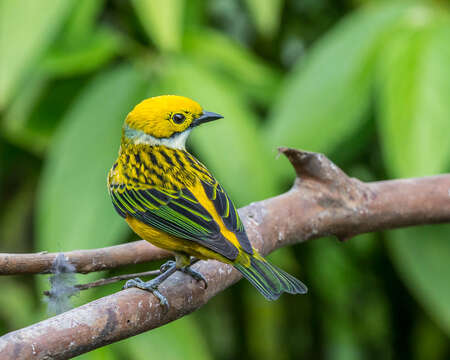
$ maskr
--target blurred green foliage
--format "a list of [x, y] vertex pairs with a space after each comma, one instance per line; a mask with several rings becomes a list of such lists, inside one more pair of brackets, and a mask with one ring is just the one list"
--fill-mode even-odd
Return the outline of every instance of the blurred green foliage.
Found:
[[[0, 0], [0, 228], [1, 250], [7, 252], [58, 251], [106, 246], [135, 238], [112, 209], [105, 187], [106, 174], [117, 153], [122, 121], [134, 104], [146, 97], [170, 92], [197, 99], [205, 108], [225, 115], [225, 120], [195, 131], [189, 146], [218, 177], [239, 206], [286, 191], [292, 181], [294, 173], [285, 159], [276, 159], [276, 147], [287, 146], [323, 152], [354, 177], [369, 180], [430, 175], [450, 171], [450, 7], [446, 1], [206, 0]], [[240, 358], [259, 359], [365, 359], [370, 358], [445, 359], [450, 357], [450, 266], [449, 226], [428, 226], [360, 236], [343, 244], [326, 238], [272, 253], [273, 261], [307, 282], [311, 293], [301, 297], [284, 296], [277, 303], [268, 303], [244, 281], [224, 292], [197, 313], [158, 329], [81, 356], [85, 359], [218, 359]], [[0, 333], [23, 327], [47, 316], [40, 293], [47, 279], [20, 276], [1, 279]], [[74, 303], [79, 304], [120, 289], [120, 284], [82, 294]], [[79, 275], [79, 281], [119, 273]], [[124, 272], [149, 268], [143, 265], [120, 270]]]

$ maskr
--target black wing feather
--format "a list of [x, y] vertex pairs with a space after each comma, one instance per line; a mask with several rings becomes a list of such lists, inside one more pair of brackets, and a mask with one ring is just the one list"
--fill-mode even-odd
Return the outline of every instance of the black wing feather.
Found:
[[113, 203], [116, 210], [121, 216], [125, 217], [129, 215], [151, 226], [178, 237], [196, 242], [220, 254], [231, 261], [237, 258], [239, 250], [228, 240], [221, 234], [219, 225], [214, 220], [207, 211], [197, 200], [191, 191], [186, 188], [177, 192], [157, 188], [153, 187], [145, 190], [138, 190], [130, 188], [120, 189], [111, 188], [110, 192]]
[[203, 181], [202, 184], [206, 194], [213, 203], [218, 213], [222, 218], [227, 229], [234, 232], [243, 250], [249, 254], [253, 254], [253, 249], [234, 205], [228, 195], [218, 182], [210, 183]]

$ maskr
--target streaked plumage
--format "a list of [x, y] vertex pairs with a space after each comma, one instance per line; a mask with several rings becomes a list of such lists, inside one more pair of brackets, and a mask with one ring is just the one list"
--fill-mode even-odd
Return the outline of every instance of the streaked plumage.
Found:
[[177, 262], [180, 267], [189, 265], [189, 255], [201, 259], [214, 259], [234, 265], [267, 299], [276, 299], [282, 292], [305, 293], [307, 288], [298, 280], [281, 270], [267, 263], [250, 244], [236, 209], [225, 191], [204, 165], [184, 149], [184, 140], [198, 121], [208, 121], [206, 114], [197, 103], [187, 98], [175, 96], [163, 96], [148, 99], [136, 106], [125, 121], [119, 155], [108, 176], [108, 186], [112, 201], [116, 210], [139, 236], [157, 246], [174, 252], [177, 256]]

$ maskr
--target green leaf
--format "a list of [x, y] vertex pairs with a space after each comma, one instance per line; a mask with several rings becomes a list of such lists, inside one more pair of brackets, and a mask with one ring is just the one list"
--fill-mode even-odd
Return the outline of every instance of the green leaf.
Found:
[[237, 94], [232, 84], [214, 73], [207, 71], [202, 67], [195, 63], [180, 58], [171, 62], [166, 62], [163, 93], [175, 93], [190, 97], [199, 102], [206, 110], [217, 112], [223, 115], [225, 119], [197, 128], [191, 135], [192, 144], [200, 159], [204, 162], [223, 184], [238, 206], [277, 194], [276, 180], [277, 176], [271, 170], [268, 164], [273, 161], [274, 155], [267, 151], [261, 139], [260, 128], [254, 113], [248, 107]]
[[106, 65], [118, 52], [120, 44], [119, 38], [117, 34], [107, 27], [99, 28], [99, 29], [77, 45], [68, 47], [64, 46], [53, 48], [44, 59], [41, 66], [48, 74], [55, 76], [73, 76], [87, 73]]
[[96, 349], [87, 353], [80, 355], [75, 358], [78, 360], [119, 360], [123, 359], [123, 358], [122, 354], [121, 354], [116, 351], [117, 347], [116, 344], [112, 344], [114, 345], [104, 346]]
[[334, 150], [362, 126], [370, 103], [370, 90], [374, 61], [381, 45], [404, 10], [404, 6], [384, 5], [369, 7], [353, 13], [334, 28], [313, 47], [305, 60], [300, 62], [289, 76], [285, 86], [281, 90], [272, 110], [266, 135], [269, 145], [274, 148], [281, 145], [328, 153]]
[[418, 227], [400, 230], [392, 231], [387, 234], [387, 241], [390, 246], [391, 254], [400, 273], [411, 291], [424, 306], [437, 324], [450, 336], [450, 288], [448, 284], [450, 277], [450, 267], [448, 266], [450, 253], [450, 225]]
[[4, 134], [7, 139], [17, 145], [42, 157], [63, 117], [86, 85], [86, 78], [72, 78], [61, 81], [51, 81], [45, 72], [36, 70], [36, 72], [30, 75], [26, 86], [22, 87], [20, 97], [16, 97], [7, 110], [4, 117]]
[[96, 25], [97, 18], [104, 7], [105, 0], [78, 0], [75, 5], [68, 22], [65, 27], [63, 34], [62, 33], [63, 42], [69, 44], [76, 44], [81, 42], [91, 35]]
[[20, 82], [25, 81], [25, 76], [30, 67], [48, 47], [56, 32], [66, 18], [73, 2], [72, 0], [48, 0], [44, 1], [24, 0], [13, 0], [15, 1], [2, 0], [0, 3], [0, 33], [3, 34], [0, 38], [0, 109], [4, 108], [8, 103], [15, 92]]
[[[14, 189], [10, 189], [8, 195], [9, 199], [2, 199], [2, 211], [0, 214], [0, 236], [1, 242], [0, 247], [0, 251], [9, 252], [25, 252], [30, 249], [28, 248], [29, 232], [28, 224], [33, 202], [33, 190], [35, 186], [36, 176], [31, 176], [28, 174], [26, 181], [23, 185], [15, 184]], [[17, 161], [11, 153], [8, 153], [7, 156], [12, 157], [13, 161]], [[5, 169], [7, 171], [12, 169]], [[17, 169], [15, 166], [13, 169]]]
[[133, 4], [136, 12], [141, 22], [149, 37], [161, 51], [176, 51], [180, 49], [183, 29], [183, 12], [185, 4], [183, 0], [133, 0]]
[[30, 118], [35, 110], [40, 99], [45, 90], [48, 83], [48, 76], [40, 69], [29, 75], [26, 86], [21, 91], [21, 96], [15, 97], [6, 111], [1, 123], [3, 134], [8, 140], [29, 150], [36, 153], [41, 153], [48, 141], [48, 137], [42, 136], [39, 132], [31, 130], [29, 124]]
[[413, 347], [416, 359], [439, 360], [445, 359], [448, 351], [448, 336], [429, 319], [422, 316], [418, 318], [418, 319], [411, 337], [412, 347]]
[[277, 71], [264, 62], [243, 46], [218, 32], [211, 30], [202, 29], [204, 30], [189, 33], [185, 37], [183, 51], [188, 54], [199, 64], [204, 64], [214, 70], [222, 72], [231, 78], [236, 85], [236, 90], [241, 92], [245, 95], [267, 104], [271, 103], [273, 95], [277, 90], [280, 84], [281, 76]]
[[[407, 27], [400, 32], [385, 46], [384, 55], [380, 60], [380, 73], [378, 77], [379, 103], [378, 107], [383, 154], [389, 174], [394, 177], [406, 177], [430, 175], [445, 171], [450, 162], [450, 104], [449, 100], [450, 88], [450, 20], [442, 24], [434, 17], [430, 17], [418, 27]], [[426, 8], [418, 8], [427, 12]]]
[[61, 124], [50, 149], [41, 179], [38, 203], [37, 226], [37, 250], [58, 251], [101, 247], [117, 243], [124, 235], [127, 227], [124, 221], [115, 213], [108, 196], [106, 186], [107, 173], [117, 154], [120, 141], [122, 123], [127, 113], [142, 96], [143, 81], [137, 72], [129, 66], [124, 66], [95, 77], [73, 106]]
[[87, 73], [105, 65], [119, 50], [121, 43], [119, 34], [110, 27], [101, 25], [96, 27], [96, 19], [103, 8], [104, 4], [104, 0], [79, 0], [76, 3], [69, 19], [59, 37], [43, 60], [41, 65], [43, 69], [51, 75], [56, 76], [72, 76]]
[[[385, 56], [381, 59], [378, 85], [380, 93], [379, 114], [383, 153], [388, 172], [393, 177], [407, 177], [429, 175], [447, 171], [449, 167], [450, 149], [450, 104], [447, 97], [450, 92], [450, 70], [449, 66], [450, 52], [450, 21], [429, 13], [428, 8], [417, 8], [415, 13], [422, 21], [408, 24], [395, 36], [385, 48]], [[394, 231], [387, 234], [389, 244], [393, 260], [412, 292], [441, 327], [450, 335], [450, 289], [447, 282], [450, 277], [450, 267], [442, 265], [448, 263], [450, 226], [432, 226]]]
[[[378, 353], [380, 358], [389, 358], [390, 350], [389, 342], [392, 325], [387, 302], [376, 270], [370, 265], [373, 258], [366, 258], [363, 253], [354, 252], [350, 247], [352, 242], [359, 242], [363, 237], [374, 240], [372, 234], [367, 234], [351, 240], [348, 244], [341, 244], [330, 238], [311, 243], [308, 255], [308, 270], [315, 275], [310, 278], [310, 289], [313, 290], [319, 303], [321, 319], [327, 358], [340, 359], [363, 359], [369, 357], [369, 353]], [[360, 320], [355, 322], [355, 317]]]
[[[8, 332], [10, 331], [31, 325], [35, 321], [37, 321], [33, 294], [29, 286], [21, 279], [9, 276], [3, 278], [1, 283], [2, 289], [0, 296], [0, 316], [2, 320], [2, 324], [5, 320], [9, 326]], [[12, 302], [11, 299], [15, 299]]]
[[245, 323], [246, 336], [248, 339], [249, 352], [252, 358], [261, 360], [268, 359], [277, 359], [281, 360], [288, 359], [287, 353], [283, 351], [284, 345], [283, 341], [284, 339], [283, 329], [287, 327], [283, 301], [269, 302], [262, 297], [251, 285], [247, 283], [244, 292], [243, 300], [245, 308], [243, 312]]
[[[289, 358], [288, 354], [284, 351], [287, 339], [285, 333], [286, 329], [294, 330], [291, 318], [288, 318], [286, 312], [288, 296], [283, 296], [278, 300], [274, 302], [265, 300], [257, 290], [246, 281], [242, 285], [243, 294], [242, 299], [244, 303], [245, 329], [248, 342], [249, 352], [252, 358], [263, 360], [266, 359], [277, 359], [281, 360]], [[303, 274], [299, 269], [300, 265], [293, 252], [292, 248], [284, 247], [273, 252], [266, 257], [271, 263], [286, 271], [295, 277], [302, 278]], [[307, 299], [303, 297], [299, 297], [294, 300], [302, 309], [303, 302]], [[303, 309], [298, 312], [308, 311]], [[295, 332], [300, 329], [295, 328]]]
[[[118, 51], [119, 39], [117, 34], [106, 27], [100, 27], [94, 32], [94, 24], [95, 18], [104, 0], [81, 0], [75, 4], [69, 19], [54, 41], [51, 46], [35, 64], [33, 71], [28, 74], [26, 83], [21, 84], [18, 90], [19, 96], [13, 98], [5, 113], [2, 124], [5, 136], [10, 141], [28, 150], [40, 155], [48, 144], [55, 126], [58, 122], [74, 95], [79, 89], [79, 84], [85, 79], [76, 79], [73, 75], [84, 74], [105, 65]], [[71, 76], [70, 81], [59, 82], [54, 79], [55, 76]]]
[[272, 37], [276, 32], [278, 28], [280, 22], [281, 16], [281, 11], [284, 4], [284, 0], [246, 0], [246, 4], [256, 26], [259, 32], [264, 36], [268, 37]]

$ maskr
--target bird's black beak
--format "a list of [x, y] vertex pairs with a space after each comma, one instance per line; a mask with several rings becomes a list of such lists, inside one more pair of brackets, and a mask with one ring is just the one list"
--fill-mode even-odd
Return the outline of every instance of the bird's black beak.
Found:
[[204, 111], [201, 116], [196, 119], [192, 122], [191, 127], [195, 127], [204, 123], [205, 123], [223, 118], [223, 116], [219, 114], [212, 112]]

